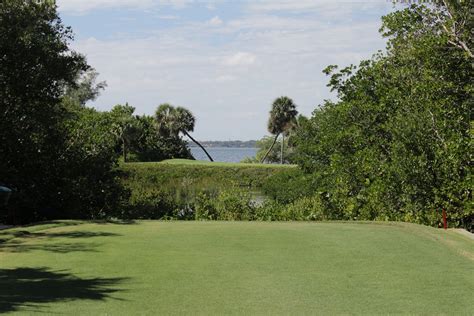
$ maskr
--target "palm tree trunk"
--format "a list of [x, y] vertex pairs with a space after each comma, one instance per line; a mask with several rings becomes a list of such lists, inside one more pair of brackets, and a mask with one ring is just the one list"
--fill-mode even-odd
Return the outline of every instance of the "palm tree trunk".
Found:
[[215, 162], [214, 161], [210, 155], [202, 145], [191, 136], [188, 132], [184, 131], [184, 134], [188, 137], [203, 150], [211, 162]]
[[265, 160], [273, 148], [276, 142], [278, 137], [279, 137], [279, 133], [278, 135], [277, 133], [272, 144], [268, 151], [267, 151], [265, 155], [261, 160], [261, 161], [259, 162], [264, 163]]
[[285, 163], [284, 162], [283, 156], [284, 154], [284, 138], [285, 140], [284, 134], [282, 134], [282, 138], [281, 149], [281, 164]]

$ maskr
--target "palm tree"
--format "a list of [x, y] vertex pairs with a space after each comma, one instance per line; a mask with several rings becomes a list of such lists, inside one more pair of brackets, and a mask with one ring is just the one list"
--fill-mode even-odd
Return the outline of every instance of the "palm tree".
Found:
[[271, 146], [260, 162], [263, 163], [273, 148], [280, 134], [283, 134], [283, 138], [281, 150], [281, 163], [283, 163], [284, 139], [284, 135], [290, 128], [294, 124], [296, 117], [298, 113], [296, 109], [296, 105], [294, 104], [293, 100], [285, 96], [283, 96], [278, 98], [273, 102], [268, 123], [268, 131], [275, 136], [274, 140]]
[[129, 148], [136, 139], [138, 138], [140, 131], [139, 127], [137, 125], [137, 121], [133, 114], [136, 109], [127, 103], [124, 105], [116, 105], [111, 111], [112, 117], [114, 121], [113, 125], [113, 131], [115, 135], [119, 140], [122, 144], [122, 153], [124, 162], [128, 161], [127, 157]]
[[155, 113], [155, 121], [159, 134], [164, 136], [169, 137], [173, 135], [176, 135], [180, 132], [177, 129], [175, 115], [176, 117], [175, 109], [173, 106], [167, 103], [165, 103], [160, 105], [157, 109]]
[[178, 136], [180, 132], [189, 138], [197, 145], [202, 149], [212, 163], [214, 161], [210, 155], [202, 145], [189, 134], [189, 133], [193, 131], [195, 126], [195, 118], [191, 111], [183, 107], [175, 107], [169, 104], [165, 103], [158, 107], [155, 113], [155, 120], [159, 131], [163, 134], [169, 136]]

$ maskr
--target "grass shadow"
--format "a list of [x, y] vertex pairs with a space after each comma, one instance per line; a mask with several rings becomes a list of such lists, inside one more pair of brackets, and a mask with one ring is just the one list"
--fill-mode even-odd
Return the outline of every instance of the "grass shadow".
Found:
[[72, 274], [65, 271], [52, 271], [46, 268], [16, 268], [14, 269], [0, 269], [0, 313], [12, 312], [20, 309], [24, 310], [25, 308], [40, 311], [43, 305], [48, 303], [74, 301], [75, 300], [89, 300], [102, 301], [108, 298], [113, 298], [112, 294], [122, 290], [115, 287], [126, 280], [126, 278], [80, 278]]
[[22, 236], [28, 237], [32, 237], [37, 238], [35, 237], [44, 238], [82, 238], [103, 237], [107, 237], [122, 236], [119, 234], [107, 232], [80, 231], [71, 231], [69, 232], [37, 232], [29, 234], [24, 235]]
[[[99, 237], [111, 237], [122, 236], [119, 234], [108, 232], [80, 231], [53, 232], [43, 231], [38, 231], [16, 230], [4, 234], [0, 233], [0, 252], [23, 252], [39, 250], [42, 251], [48, 251], [58, 253], [64, 253], [82, 251], [94, 252], [99, 245], [98, 243], [70, 242], [50, 242], [50, 240], [59, 239], [74, 239], [78, 240]], [[38, 240], [39, 242], [30, 243], [33, 240]]]
[[139, 223], [135, 220], [129, 219], [107, 219], [105, 220], [97, 220], [91, 221], [92, 223], [101, 224], [107, 224], [124, 225], [134, 225]]
[[2, 245], [0, 245], [0, 253], [3, 252], [17, 253], [33, 251], [46, 251], [56, 253], [84, 252], [97, 252], [96, 248], [98, 247], [98, 244], [88, 243], [48, 243], [44, 244], [32, 243], [24, 243], [12, 241]]

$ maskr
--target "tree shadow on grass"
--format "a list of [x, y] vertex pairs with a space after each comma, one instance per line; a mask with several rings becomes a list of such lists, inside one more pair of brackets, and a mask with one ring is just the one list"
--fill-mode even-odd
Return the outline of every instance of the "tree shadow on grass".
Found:
[[[100, 237], [104, 237], [121, 236], [120, 234], [105, 232], [99, 232], [81, 231], [59, 232], [38, 232], [18, 231], [13, 232], [9, 232], [9, 236], [12, 238], [20, 238], [18, 237], [29, 238], [35, 237], [44, 238], [52, 238], [56, 237], [69, 238], [83, 238]], [[2, 236], [1, 232], [0, 236]]]
[[52, 271], [46, 268], [16, 268], [14, 269], [0, 269], [0, 313], [29, 309], [33, 311], [40, 311], [44, 304], [59, 302], [65, 302], [77, 300], [88, 300], [103, 301], [108, 298], [113, 298], [112, 294], [123, 290], [116, 287], [128, 278], [80, 278], [65, 271]]
[[12, 241], [6, 244], [0, 245], [0, 253], [3, 252], [17, 253], [33, 251], [46, 251], [56, 253], [84, 252], [97, 252], [97, 248], [100, 244], [92, 243], [46, 243], [42, 244], [36, 243], [24, 243]]
[[107, 232], [102, 232], [80, 231], [72, 231], [70, 232], [36, 232], [26, 235], [25, 237], [56, 238], [54, 237], [65, 238], [82, 238], [103, 237], [107, 237], [122, 236], [119, 234]]
[[[120, 234], [105, 232], [75, 231], [65, 232], [40, 232], [16, 231], [9, 234], [9, 235], [5, 240], [0, 239], [0, 252], [24, 252], [37, 250], [54, 252], [57, 253], [64, 253], [82, 251], [90, 251], [94, 252], [99, 244], [95, 243], [71, 242], [49, 242], [55, 238], [60, 238], [83, 239], [97, 237], [110, 237], [121, 236]], [[37, 240], [41, 242], [30, 243], [32, 240]]]

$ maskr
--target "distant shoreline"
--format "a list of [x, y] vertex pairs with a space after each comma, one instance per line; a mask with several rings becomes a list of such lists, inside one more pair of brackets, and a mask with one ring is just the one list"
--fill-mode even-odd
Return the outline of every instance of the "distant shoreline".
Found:
[[[200, 142], [204, 147], [209, 148], [218, 148], [216, 147], [225, 148], [256, 148], [256, 145], [257, 141], [255, 140], [252, 140], [248, 141], [200, 141]], [[191, 147], [198, 147], [197, 145], [191, 142], [188, 142], [188, 146]]]

